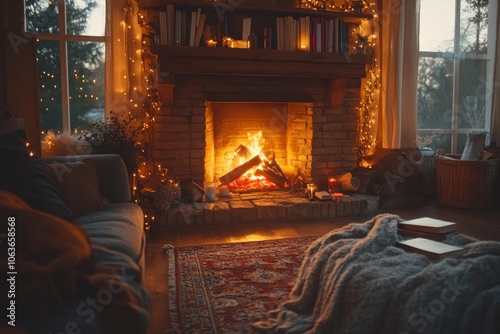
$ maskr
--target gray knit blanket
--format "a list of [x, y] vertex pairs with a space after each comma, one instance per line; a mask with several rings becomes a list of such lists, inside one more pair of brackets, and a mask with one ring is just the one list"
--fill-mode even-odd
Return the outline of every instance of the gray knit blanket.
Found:
[[465, 247], [465, 252], [461, 257], [432, 261], [423, 255], [407, 252], [394, 245], [403, 238], [397, 234], [397, 223], [403, 219], [395, 215], [383, 214], [361, 224], [354, 223], [329, 233], [315, 241], [307, 250], [295, 285], [287, 301], [268, 314], [265, 319], [254, 324], [256, 331], [264, 333], [347, 333], [351, 334], [384, 333], [440, 333], [500, 333], [500, 242], [480, 241], [458, 234], [450, 237], [444, 242]]

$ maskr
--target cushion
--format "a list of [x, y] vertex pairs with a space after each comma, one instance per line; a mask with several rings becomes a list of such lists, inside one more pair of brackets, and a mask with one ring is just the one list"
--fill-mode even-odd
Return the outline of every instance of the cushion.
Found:
[[33, 208], [56, 215], [63, 218], [68, 219], [76, 216], [61, 199], [59, 190], [49, 176], [46, 167], [39, 158], [34, 157], [30, 157], [26, 145], [26, 138], [24, 130], [19, 130], [0, 137], [0, 155], [2, 163], [0, 163], [0, 189], [7, 190], [15, 194]]
[[480, 160], [481, 151], [485, 148], [485, 143], [487, 131], [478, 131], [474, 130], [467, 133], [467, 138], [464, 150], [461, 157], [461, 160]]
[[106, 206], [106, 201], [101, 195], [99, 189], [99, 183], [95, 164], [92, 158], [87, 158], [81, 161], [76, 161], [61, 163], [50, 163], [46, 165], [49, 174], [59, 190], [63, 201], [72, 211], [81, 215], [96, 211]]

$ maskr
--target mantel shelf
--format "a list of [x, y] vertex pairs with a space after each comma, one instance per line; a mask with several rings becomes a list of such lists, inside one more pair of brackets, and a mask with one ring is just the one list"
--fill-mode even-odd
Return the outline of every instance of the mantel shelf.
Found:
[[259, 49], [235, 49], [218, 47], [214, 48], [205, 47], [165, 46], [153, 46], [151, 51], [158, 55], [159, 69], [160, 73], [191, 74], [245, 75], [326, 78], [364, 78], [366, 74], [366, 64], [372, 63], [372, 57], [367, 55], [296, 51], [286, 51]]

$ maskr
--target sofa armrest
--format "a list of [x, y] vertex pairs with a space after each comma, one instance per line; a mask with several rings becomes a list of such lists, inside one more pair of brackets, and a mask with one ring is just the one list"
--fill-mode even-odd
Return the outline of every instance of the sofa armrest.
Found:
[[127, 169], [121, 157], [117, 154], [95, 154], [91, 155], [61, 156], [48, 157], [44, 157], [43, 160], [48, 163], [53, 162], [61, 163], [75, 161], [80, 161], [86, 158], [92, 158], [95, 162], [99, 183], [99, 188], [101, 195], [107, 199], [111, 203], [127, 202], [131, 201], [129, 178]]

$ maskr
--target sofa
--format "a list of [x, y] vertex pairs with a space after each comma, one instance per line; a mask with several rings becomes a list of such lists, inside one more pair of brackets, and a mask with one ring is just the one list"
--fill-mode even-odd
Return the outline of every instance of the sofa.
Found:
[[0, 138], [0, 154], [2, 161], [0, 168], [0, 214], [2, 223], [7, 224], [7, 247], [0, 256], [2, 264], [12, 260], [11, 291], [9, 316], [0, 323], [0, 333], [147, 333], [149, 326], [149, 302], [144, 285], [145, 253], [146, 236], [142, 208], [131, 200], [128, 173], [121, 156], [112, 154], [56, 157], [30, 157], [23, 142], [25, 138], [22, 132]]

